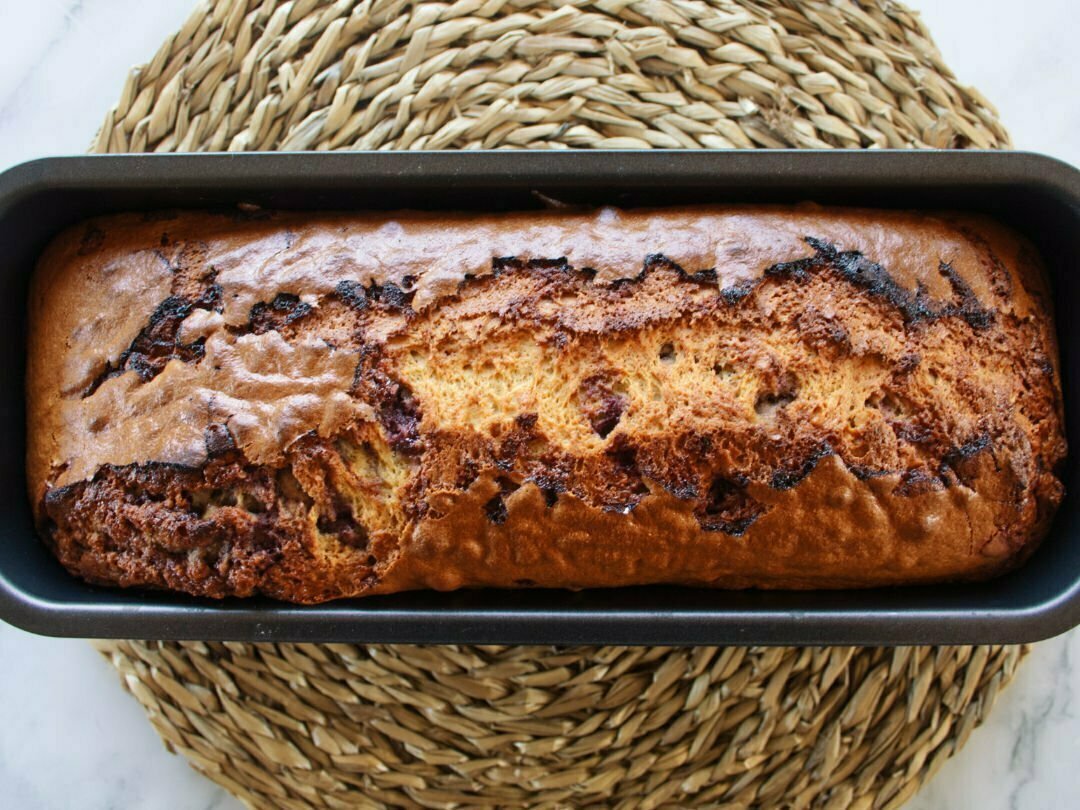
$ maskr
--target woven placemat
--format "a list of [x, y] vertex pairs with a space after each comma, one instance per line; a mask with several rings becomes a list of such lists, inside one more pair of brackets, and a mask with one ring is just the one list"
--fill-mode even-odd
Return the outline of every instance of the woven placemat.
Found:
[[[687, 807], [691, 806], [896, 807], [911, 797], [982, 721], [1025, 651], [1019, 647], [831, 648], [500, 647], [120, 642], [100, 644], [170, 749], [252, 807]], [[974, 90], [957, 85], [918, 17], [896, 3], [742, 2], [687, 0], [462, 0], [446, 3], [393, 0], [204, 2], [148, 64], [133, 71], [95, 141], [95, 151], [626, 147], [1005, 147], [1009, 140], [991, 105]]]

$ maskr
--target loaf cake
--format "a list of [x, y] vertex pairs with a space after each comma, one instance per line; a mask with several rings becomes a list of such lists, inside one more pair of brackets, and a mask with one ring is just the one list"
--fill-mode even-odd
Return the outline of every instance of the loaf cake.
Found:
[[161, 212], [110, 216], [80, 224], [59, 236], [41, 257], [31, 292], [28, 370], [28, 481], [39, 533], [67, 569], [93, 583], [161, 588], [209, 597], [264, 595], [299, 603], [423, 588], [504, 587], [584, 588], [666, 583], [709, 587], [839, 588], [987, 578], [1019, 563], [1043, 536], [1064, 491], [1058, 475], [1066, 450], [1050, 297], [1038, 258], [1024, 239], [992, 221], [961, 214], [838, 209], [806, 205], [502, 213]]

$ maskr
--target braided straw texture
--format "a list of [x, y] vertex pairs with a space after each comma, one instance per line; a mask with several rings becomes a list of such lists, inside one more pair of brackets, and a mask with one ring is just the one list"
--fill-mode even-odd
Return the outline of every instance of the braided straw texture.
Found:
[[170, 750], [181, 752], [195, 768], [253, 807], [309, 808], [400, 807], [612, 807], [617, 808], [756, 807], [899, 808], [985, 718], [1022, 654], [1018, 647], [863, 648], [449, 647], [121, 642], [102, 645]]
[[975, 90], [957, 85], [918, 17], [894, 2], [861, 8], [853, 2], [734, 2], [727, 0], [458, 0], [452, 3], [395, 0], [259, 2], [202, 2], [182, 29], [164, 43], [150, 63], [131, 72], [116, 108], [108, 114], [94, 146], [98, 152], [142, 151], [493, 148], [497, 147], [694, 148], [771, 147], [1003, 147], [1009, 142], [992, 106]]
[[[193, 643], [124, 641], [99, 643], [170, 749], [252, 807], [766, 807], [893, 808], [905, 803], [982, 721], [1026, 650], [1020, 647], [828, 648], [498, 647]], [[95, 140], [93, 151], [648, 147], [1006, 147], [1010, 144], [992, 106], [974, 90], [957, 84], [917, 16], [897, 4], [699, 0], [459, 0], [450, 4], [401, 0], [224, 0], [203, 3], [147, 64], [134, 70]]]

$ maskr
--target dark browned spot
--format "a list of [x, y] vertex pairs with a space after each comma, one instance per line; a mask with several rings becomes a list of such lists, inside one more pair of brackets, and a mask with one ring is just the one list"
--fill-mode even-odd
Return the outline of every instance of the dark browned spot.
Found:
[[893, 495], [908, 497], [926, 494], [942, 487], [943, 483], [938, 477], [921, 468], [904, 471], [899, 482], [893, 491]]
[[235, 449], [235, 443], [231, 434], [228, 428], [225, 424], [216, 423], [208, 426], [204, 431], [204, 439], [207, 455], [212, 457], [220, 455]]
[[956, 302], [941, 308], [941, 315], [950, 315], [963, 318], [973, 329], [986, 329], [994, 322], [994, 310], [983, 308], [969, 284], [955, 272], [951, 265], [945, 262], [939, 262], [939, 272], [948, 280], [956, 298]]
[[873, 478], [882, 477], [891, 474], [891, 471], [872, 468], [864, 465], [854, 464], [848, 464], [847, 468], [858, 480], [863, 481], [869, 480]]
[[557, 502], [560, 494], [566, 491], [566, 478], [565, 473], [561, 474], [557, 467], [547, 465], [539, 472], [528, 479], [538, 487], [544, 496], [547, 507], [553, 507]]
[[279, 331], [284, 327], [308, 315], [313, 309], [311, 305], [300, 300], [298, 296], [288, 293], [279, 293], [269, 302], [258, 302], [251, 309], [249, 317], [249, 330], [258, 335], [272, 330]]
[[702, 528], [707, 531], [719, 531], [735, 536], [743, 534], [766, 510], [765, 506], [748, 495], [745, 490], [747, 480], [740, 476], [725, 477], [716, 475], [710, 484], [708, 492], [697, 508], [696, 515]]
[[386, 431], [388, 444], [395, 450], [406, 453], [418, 452], [420, 448], [419, 424], [421, 417], [418, 403], [409, 389], [405, 385], [397, 384], [393, 395], [385, 400], [379, 410], [380, 421]]
[[377, 287], [374, 288], [372, 294], [373, 299], [383, 304], [390, 309], [399, 311], [411, 308], [411, 304], [412, 296], [400, 287], [392, 282], [386, 282], [381, 288]]
[[566, 257], [562, 257], [536, 258], [530, 259], [527, 263], [527, 269], [535, 271], [540, 271], [553, 270], [561, 274], [566, 274], [573, 271]]
[[715, 284], [717, 280], [717, 274], [714, 268], [709, 268], [696, 271], [692, 273], [688, 272], [674, 260], [662, 253], [655, 253], [646, 256], [643, 263], [643, 268], [640, 274], [635, 280], [643, 280], [649, 273], [660, 270], [666, 270], [675, 272], [680, 280], [704, 284]]
[[773, 474], [770, 483], [771, 487], [778, 490], [785, 490], [793, 488], [815, 469], [821, 459], [833, 454], [832, 447], [828, 443], [824, 443], [812, 451], [801, 464], [793, 468], [776, 470]]
[[520, 484], [507, 476], [498, 476], [495, 481], [499, 487], [500, 493], [504, 495], [510, 494], [516, 491], [520, 488]]
[[321, 533], [335, 536], [338, 541], [353, 548], [366, 548], [369, 539], [366, 528], [356, 520], [352, 512], [351, 506], [338, 496], [332, 503], [332, 512], [328, 514], [321, 514], [315, 524]]
[[981, 434], [975, 438], [945, 453], [940, 466], [939, 474], [943, 482], [949, 483], [949, 472], [953, 473], [959, 481], [966, 485], [970, 485], [978, 475], [978, 456], [982, 453], [991, 449], [992, 444], [989, 434]]
[[350, 307], [355, 310], [360, 311], [364, 310], [368, 307], [368, 303], [366, 290], [360, 282], [351, 280], [346, 280], [338, 283], [335, 289], [337, 296]]
[[628, 405], [628, 398], [625, 393], [625, 388], [612, 373], [602, 373], [589, 376], [583, 380], [578, 392], [579, 406], [585, 418], [595, 433], [605, 439], [618, 424]]
[[487, 518], [490, 522], [496, 525], [501, 525], [507, 520], [508, 511], [501, 493], [492, 498], [484, 504], [484, 511]]
[[720, 295], [724, 302], [730, 305], [734, 305], [740, 302], [754, 291], [756, 284], [752, 281], [747, 280], [725, 288], [720, 291]]
[[363, 344], [360, 348], [360, 355], [354, 374], [351, 393], [356, 397], [375, 406], [379, 421], [382, 426], [391, 449], [406, 455], [416, 455], [423, 449], [419, 427], [422, 417], [420, 406], [410, 389], [387, 373], [380, 348], [372, 344]]
[[618, 435], [613, 444], [604, 454], [610, 463], [607, 480], [594, 484], [599, 491], [604, 510], [629, 513], [650, 491], [643, 478], [637, 461], [638, 450]]

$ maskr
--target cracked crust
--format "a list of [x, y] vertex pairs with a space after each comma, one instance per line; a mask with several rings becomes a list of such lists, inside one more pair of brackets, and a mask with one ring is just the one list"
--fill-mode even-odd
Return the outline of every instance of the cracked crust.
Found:
[[95, 583], [158, 587], [213, 597], [261, 593], [301, 603], [417, 588], [544, 586], [578, 588], [666, 582], [725, 587], [853, 587], [988, 577], [1020, 562], [1043, 536], [1063, 492], [1057, 473], [1066, 451], [1048, 290], [1032, 249], [1010, 231], [979, 217], [800, 206], [503, 214], [166, 214], [113, 216], [77, 226], [56, 239], [41, 259], [32, 292], [28, 386], [30, 494], [40, 532], [69, 570]]

